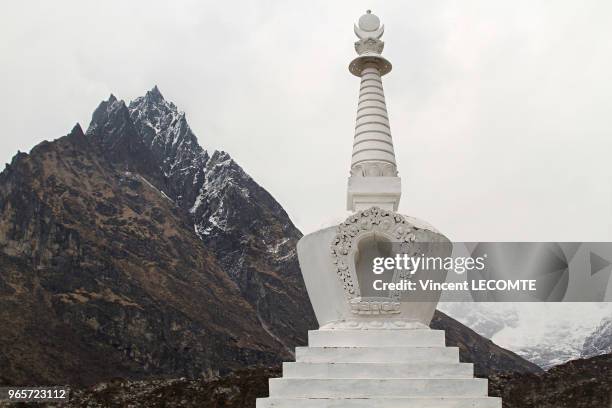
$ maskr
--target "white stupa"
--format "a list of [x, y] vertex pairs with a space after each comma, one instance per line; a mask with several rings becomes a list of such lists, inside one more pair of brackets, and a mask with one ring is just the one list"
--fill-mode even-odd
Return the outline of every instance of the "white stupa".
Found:
[[[473, 364], [460, 363], [458, 348], [445, 346], [445, 332], [428, 328], [441, 294], [424, 296], [416, 292], [398, 291], [379, 292], [373, 289], [372, 259], [376, 256], [392, 256], [396, 252], [446, 257], [453, 251], [449, 240], [426, 223], [397, 213], [401, 190], [381, 77], [391, 71], [391, 64], [382, 56], [384, 27], [376, 16], [368, 11], [354, 28], [358, 38], [355, 47], [359, 56], [350, 63], [349, 70], [361, 80], [347, 198], [348, 209], [354, 212], [344, 223], [305, 236], [298, 242], [298, 255], [303, 276], [320, 328], [309, 332], [309, 346], [296, 348], [296, 362], [283, 363], [283, 378], [270, 379], [270, 397], [256, 400], [259, 408], [501, 408], [501, 399], [488, 397], [487, 379], [473, 378]], [[430, 270], [426, 272], [427, 279], [443, 282], [446, 278], [446, 270]], [[396, 270], [386, 276], [393, 283], [408, 278], [405, 271]], [[419, 271], [412, 279], [426, 276]]]

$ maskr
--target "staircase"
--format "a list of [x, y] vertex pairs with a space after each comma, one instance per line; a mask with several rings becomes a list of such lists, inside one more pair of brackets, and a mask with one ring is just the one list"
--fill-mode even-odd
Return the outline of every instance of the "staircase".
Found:
[[501, 399], [488, 397], [487, 379], [474, 378], [472, 364], [459, 362], [458, 348], [445, 346], [444, 331], [424, 329], [410, 330], [318, 330], [309, 332], [309, 347], [297, 347], [296, 352], [296, 362], [283, 363], [283, 377], [270, 379], [270, 397], [256, 400], [258, 408], [502, 408]]

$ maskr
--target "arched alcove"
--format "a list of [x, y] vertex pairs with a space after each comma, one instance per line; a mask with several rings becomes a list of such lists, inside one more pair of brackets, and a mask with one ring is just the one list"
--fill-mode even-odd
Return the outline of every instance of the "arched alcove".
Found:
[[373, 273], [374, 260], [377, 258], [383, 258], [394, 257], [392, 241], [385, 234], [377, 232], [370, 232], [359, 237], [353, 259], [354, 261], [354, 268], [359, 286], [361, 298], [385, 298], [390, 296], [389, 291], [383, 291], [375, 290], [373, 285], [376, 280], [381, 280], [388, 283], [392, 282], [395, 270], [386, 270], [380, 274]]

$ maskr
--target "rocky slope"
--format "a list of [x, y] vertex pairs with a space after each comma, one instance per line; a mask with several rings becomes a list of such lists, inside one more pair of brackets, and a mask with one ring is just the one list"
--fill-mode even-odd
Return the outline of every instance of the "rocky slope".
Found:
[[174, 203], [139, 174], [118, 170], [105, 160], [97, 147], [76, 127], [71, 134], [54, 142], [40, 144], [28, 155], [18, 155], [0, 177], [0, 260], [1, 268], [0, 321], [5, 329], [0, 332], [0, 375], [5, 383], [90, 383], [114, 376], [139, 377], [154, 375], [200, 376], [262, 362], [273, 363], [289, 355], [278, 350], [279, 343], [265, 331], [251, 306], [211, 252], [194, 233], [190, 220], [177, 210]]
[[65, 408], [120, 408], [124, 407], [169, 408], [177, 407], [190, 408], [255, 408], [255, 399], [268, 395], [268, 378], [277, 377], [281, 374], [279, 369], [269, 369], [258, 367], [253, 367], [233, 372], [229, 375], [208, 379], [199, 379], [195, 380], [183, 378], [163, 380], [128, 381], [118, 379], [89, 388], [73, 391], [69, 403], [54, 405], [49, 404], [44, 406], [50, 408], [55, 406]]
[[[273, 364], [291, 357], [290, 348], [306, 341], [306, 330], [315, 324], [292, 248], [300, 235], [280, 206], [225, 153], [207, 154], [198, 144], [181, 114], [154, 89], [129, 107], [112, 96], [97, 108], [86, 136], [78, 126], [66, 137], [38, 145], [28, 154], [19, 153], [0, 175], [0, 320], [5, 328], [0, 334], [0, 382], [13, 384], [58, 383], [89, 384], [113, 377], [140, 378], [147, 376], [206, 376], [253, 364]], [[233, 197], [240, 192], [259, 201], [249, 206]], [[209, 236], [195, 231], [212, 226]]]
[[[213, 251], [225, 271], [238, 286], [242, 295], [254, 308], [263, 327], [289, 351], [295, 344], [304, 343], [306, 330], [314, 326], [314, 319], [299, 270], [295, 247], [301, 235], [284, 210], [268, 192], [260, 186], [225, 152], [217, 151], [210, 154], [200, 146], [185, 117], [173, 103], [166, 100], [155, 86], [142, 97], [137, 98], [128, 105], [112, 97], [102, 104], [95, 111], [87, 133], [101, 145], [107, 157], [128, 169], [136, 169], [161, 191], [170, 197], [182, 211], [189, 214], [193, 228], [206, 247]], [[127, 149], [115, 140], [119, 138], [136, 139], [135, 143], [140, 149], [139, 154], [122, 155]]]
[[531, 407], [544, 408], [607, 408], [612, 406], [612, 353], [587, 359], [574, 360], [555, 367], [542, 374], [503, 374], [490, 377], [489, 382], [489, 395], [503, 397], [503, 408], [527, 408]]

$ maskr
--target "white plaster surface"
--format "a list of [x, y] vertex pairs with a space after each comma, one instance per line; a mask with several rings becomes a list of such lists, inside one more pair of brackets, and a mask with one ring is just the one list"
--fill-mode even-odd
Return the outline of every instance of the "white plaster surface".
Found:
[[[405, 323], [405, 330], [417, 327], [424, 328], [428, 327], [436, 307], [438, 299], [433, 297], [425, 301], [414, 301], [415, 293], [403, 293], [400, 306], [400, 313], [392, 317], [386, 316], [360, 316], [352, 313], [342, 284], [335, 268], [330, 250], [332, 242], [337, 234], [337, 227], [330, 227], [305, 236], [298, 242], [297, 249], [300, 266], [310, 300], [319, 324], [321, 328], [337, 325], [342, 322], [374, 328], [378, 325], [386, 325], [390, 322], [398, 322], [390, 327], [403, 328], [399, 323]], [[411, 218], [419, 223], [422, 228], [419, 232], [419, 242], [440, 242], [447, 239], [438, 233], [422, 227], [427, 224]], [[446, 249], [440, 245], [436, 245], [433, 249], [436, 253], [428, 253], [429, 256], [449, 256], [450, 248], [448, 254], [441, 252]], [[437, 274], [429, 270], [428, 275], [432, 279], [444, 281], [446, 277], [446, 272]], [[348, 266], [354, 269], [354, 264]]]
[[446, 396], [479, 397], [486, 396], [488, 390], [487, 379], [474, 378], [470, 379], [337, 379], [302, 379], [274, 378], [270, 381], [270, 394], [279, 397], [311, 397], [315, 396], [327, 398], [334, 398], [343, 397], [347, 398], [382, 397], [392, 396], [397, 397], [435, 397]]
[[[449, 363], [458, 362], [459, 357], [458, 348], [450, 347], [356, 347], [296, 347], [296, 362], [331, 363], [350, 363], [354, 362], [363, 363], [385, 363], [390, 362], [407, 363], [433, 361], [434, 362]], [[355, 331], [357, 335], [361, 331]]]
[[404, 347], [445, 347], [445, 335], [443, 330], [416, 329], [414, 330], [364, 330], [364, 332], [356, 335], [354, 330], [317, 330], [309, 331], [308, 337], [310, 347], [396, 347], [400, 345]]
[[375, 363], [299, 363], [293, 362], [283, 363], [283, 378], [327, 378], [331, 379], [340, 378], [418, 378], [425, 373], [433, 378], [473, 378], [473, 365], [469, 363], [446, 363], [426, 361], [420, 362], [401, 363], [397, 362]]
[[320, 398], [314, 399], [292, 398], [275, 398], [261, 399], [257, 401], [257, 408], [366, 408], [502, 408], [502, 403], [500, 398], [476, 397], [410, 397], [406, 398], [390, 397], [384, 398]]
[[283, 363], [283, 378], [270, 379], [270, 397], [257, 400], [257, 408], [343, 408], [489, 408], [501, 408], [501, 399], [487, 397], [487, 379], [473, 378], [473, 365], [459, 362], [458, 348], [444, 346], [444, 332], [430, 329], [400, 330], [334, 330], [309, 331], [310, 347], [297, 347], [296, 352], [296, 362]]
[[373, 206], [377, 206], [383, 209], [393, 211], [397, 210], [401, 195], [401, 178], [397, 177], [372, 177], [352, 176], [348, 178], [347, 197], [347, 209], [354, 211], [359, 211]]

